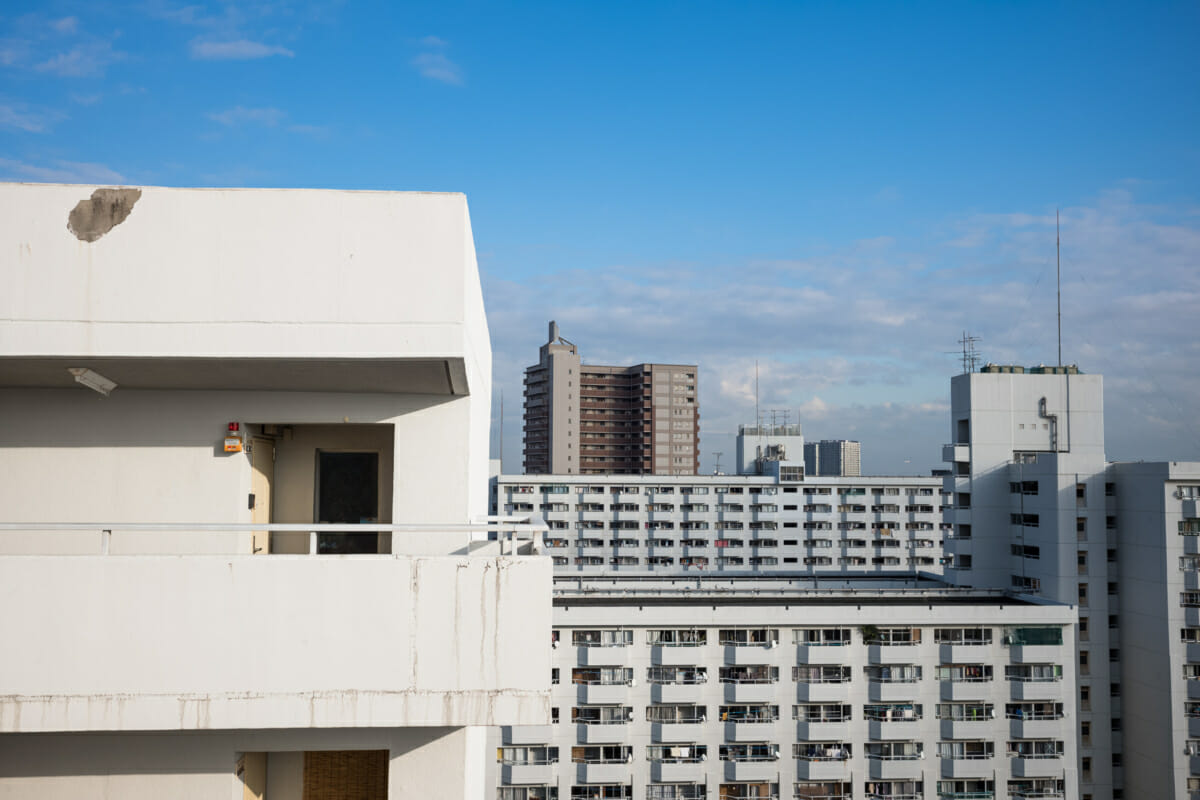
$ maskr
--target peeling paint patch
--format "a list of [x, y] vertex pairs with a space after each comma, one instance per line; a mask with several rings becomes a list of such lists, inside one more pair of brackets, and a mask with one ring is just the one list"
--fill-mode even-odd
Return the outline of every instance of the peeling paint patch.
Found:
[[141, 190], [136, 188], [101, 188], [94, 191], [88, 199], [82, 200], [73, 208], [68, 217], [68, 230], [83, 242], [95, 242], [129, 217], [134, 205], [141, 196]]

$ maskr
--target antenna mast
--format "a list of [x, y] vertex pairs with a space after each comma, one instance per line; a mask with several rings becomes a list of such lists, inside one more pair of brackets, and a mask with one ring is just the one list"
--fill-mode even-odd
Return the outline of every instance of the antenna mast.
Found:
[[1058, 343], [1058, 366], [1062, 367], [1062, 350], [1061, 307], [1061, 269], [1059, 211], [1056, 207], [1056, 274], [1057, 296], [1057, 321]]
[[503, 475], [504, 437], [504, 402], [503, 391], [501, 388], [500, 397], [500, 440], [499, 444], [500, 454], [500, 471]]
[[961, 359], [963, 372], [965, 374], [974, 372], [979, 360], [979, 355], [975, 345], [981, 337], [971, 336], [964, 330], [962, 337], [959, 341], [962, 347]]
[[715, 457], [714, 468], [714, 474], [720, 474], [720, 458], [723, 454], [723, 452], [712, 452]]
[[755, 369], [755, 403], [756, 409], [755, 424], [760, 428], [759, 432], [761, 435], [761, 429], [762, 421], [759, 408], [759, 368], [758, 361], [756, 358]]

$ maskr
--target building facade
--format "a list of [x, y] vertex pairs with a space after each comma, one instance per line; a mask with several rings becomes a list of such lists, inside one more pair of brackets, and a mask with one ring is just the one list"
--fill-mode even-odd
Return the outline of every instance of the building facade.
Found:
[[698, 371], [695, 365], [642, 364], [626, 367], [582, 364], [577, 346], [561, 337], [556, 322], [550, 322], [549, 341], [540, 347], [538, 364], [526, 368], [524, 383], [524, 471], [528, 474], [627, 474], [692, 475], [699, 470], [699, 434]]
[[957, 590], [927, 582], [866, 579], [819, 592], [800, 579], [651, 581], [558, 579], [554, 603], [553, 721], [550, 725], [502, 728], [496, 741], [495, 796], [499, 800], [582, 800], [586, 798], [729, 800], [744, 798], [822, 800], [944, 798], [1078, 798], [1074, 728], [1073, 609], [1059, 604], [1024, 601], [1000, 591]]
[[1116, 606], [1117, 581], [1110, 581], [1110, 561], [1115, 564], [1117, 532], [1111, 526], [1104, 449], [1103, 390], [1101, 376], [1080, 374], [1075, 367], [1003, 367], [988, 365], [982, 371], [955, 376], [951, 384], [951, 443], [943, 449], [951, 474], [945, 478], [945, 491], [953, 497], [945, 518], [953, 527], [947, 539], [946, 579], [958, 585], [1008, 589], [1078, 606], [1077, 652], [1079, 709], [1078, 730], [1081, 798], [1092, 800], [1122, 796], [1121, 708]]
[[477, 798], [486, 792], [486, 726], [548, 721], [551, 568], [536, 546], [485, 520], [491, 353], [465, 198], [453, 194], [7, 185], [0, 187], [0, 382], [0, 688], [0, 796], [43, 798], [229, 798], [291, 800], [317, 796]]
[[785, 480], [786, 472], [777, 470], [774, 475], [638, 476], [501, 475], [493, 481], [494, 514], [539, 514], [549, 527], [545, 541], [557, 574], [620, 575], [791, 574], [834, 575], [942, 573], [944, 527], [941, 477], [876, 477], [808, 479]]
[[804, 460], [806, 472], [813, 476], [861, 476], [861, 443], [853, 440], [821, 440], [817, 442], [812, 442], [804, 444]]

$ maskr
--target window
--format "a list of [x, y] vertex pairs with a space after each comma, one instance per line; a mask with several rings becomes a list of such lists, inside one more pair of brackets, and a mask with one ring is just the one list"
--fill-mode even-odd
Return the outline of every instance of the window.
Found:
[[592, 647], [623, 647], [632, 644], [632, 630], [573, 630], [572, 641], [575, 646]]
[[729, 646], [774, 646], [778, 644], [779, 638], [779, 629], [769, 629], [759, 628], [757, 629], [724, 629], [719, 631], [719, 644]]
[[1085, 483], [1076, 483], [1076, 498], [1077, 506], [1086, 506], [1087, 500], [1087, 488]]

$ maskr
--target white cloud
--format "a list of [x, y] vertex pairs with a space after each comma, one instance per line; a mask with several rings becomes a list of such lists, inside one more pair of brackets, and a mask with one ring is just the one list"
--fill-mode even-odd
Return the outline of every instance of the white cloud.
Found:
[[228, 127], [236, 127], [249, 124], [272, 127], [277, 125], [287, 116], [282, 110], [272, 107], [252, 108], [244, 107], [239, 105], [219, 112], [212, 112], [206, 115], [211, 120]]
[[77, 31], [79, 22], [77, 17], [69, 16], [51, 22], [50, 25], [56, 32], [63, 34], [71, 34]]
[[59, 53], [35, 65], [37, 71], [49, 73], [62, 77], [86, 77], [103, 75], [108, 65], [124, 59], [126, 54], [114, 50], [110, 42], [99, 40], [94, 40], [78, 44], [64, 52]]
[[103, 164], [60, 160], [53, 161], [48, 164], [33, 164], [6, 158], [0, 158], [0, 173], [12, 179], [40, 182], [98, 184], [125, 184], [124, 176]]
[[0, 104], [0, 129], [16, 130], [31, 133], [40, 133], [47, 130], [51, 122], [61, 117], [60, 115], [43, 112], [30, 111], [22, 105], [18, 106], [4, 104]]
[[461, 68], [442, 53], [420, 53], [412, 62], [422, 76], [440, 82], [453, 85], [462, 85], [464, 80]]
[[421, 38], [418, 42], [421, 46], [431, 48], [442, 48], [447, 47], [449, 43], [445, 40], [436, 36], [431, 35]]
[[277, 56], [294, 57], [294, 52], [286, 47], [242, 39], [224, 41], [202, 40], [193, 40], [190, 46], [191, 57], [200, 60], [251, 60]]

